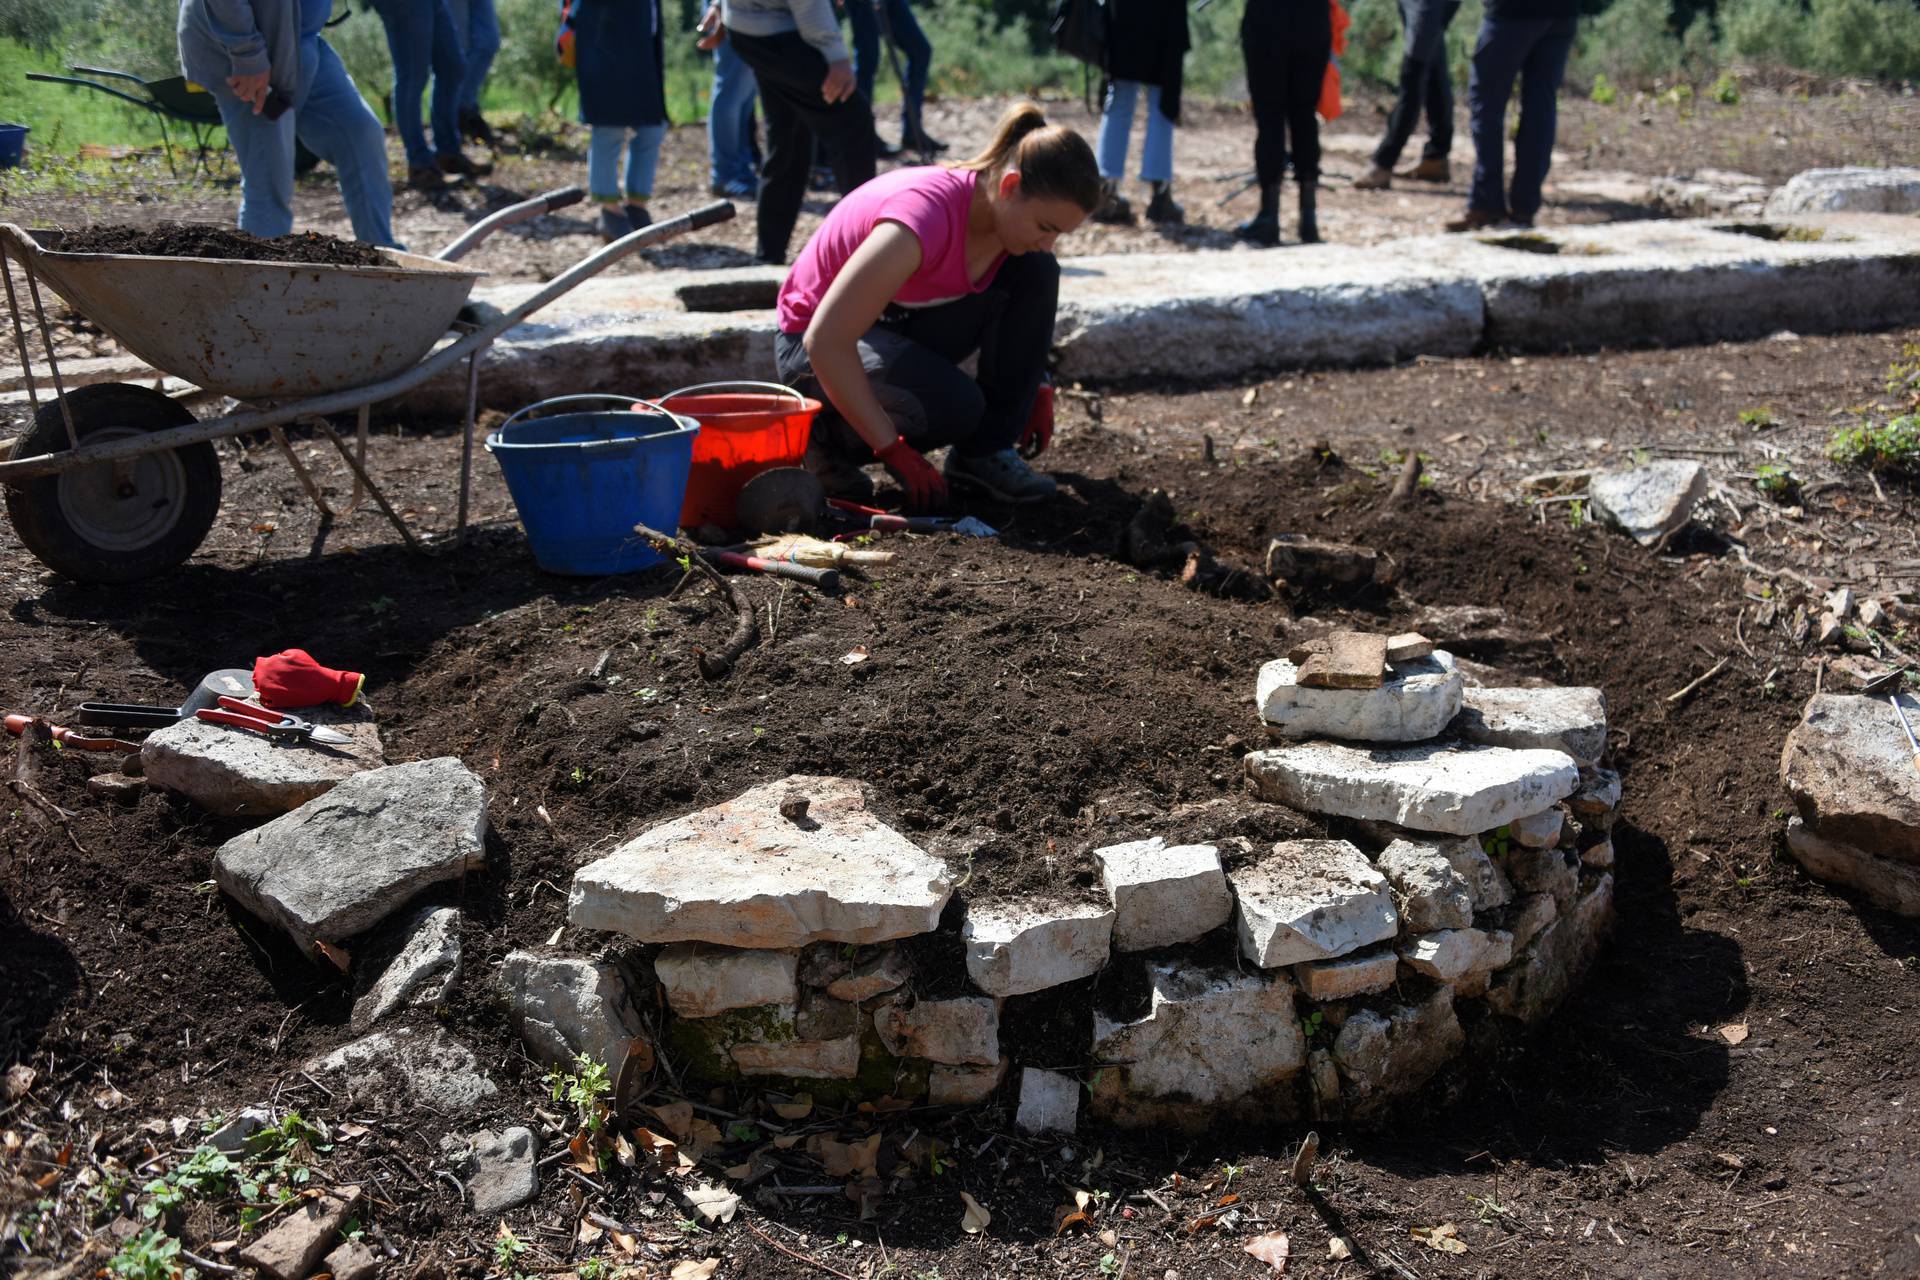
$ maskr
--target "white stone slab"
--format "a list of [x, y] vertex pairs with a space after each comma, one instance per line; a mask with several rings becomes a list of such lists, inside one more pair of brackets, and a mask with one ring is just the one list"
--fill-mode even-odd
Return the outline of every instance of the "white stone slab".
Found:
[[1115, 913], [1111, 908], [1082, 903], [1045, 906], [1020, 902], [968, 904], [961, 932], [968, 972], [975, 985], [991, 996], [1013, 996], [1046, 989], [1096, 974], [1108, 961]]
[[873, 1013], [875, 1029], [887, 1051], [898, 1057], [914, 1057], [951, 1065], [993, 1065], [999, 1061], [999, 1001], [985, 997], [960, 997], [881, 1006]]
[[434, 1007], [444, 1003], [461, 970], [460, 915], [454, 907], [430, 906], [403, 920], [396, 931], [402, 939], [398, 951], [355, 1001], [350, 1024], [355, 1031], [363, 1032], [380, 1019], [409, 1007]]
[[374, 1032], [304, 1064], [301, 1070], [329, 1083], [337, 1076], [345, 1085], [335, 1084], [336, 1093], [348, 1094], [340, 1101], [382, 1099], [444, 1113], [463, 1113], [498, 1093], [498, 1086], [483, 1073], [473, 1052], [438, 1025], [428, 1030], [400, 1026]]
[[1416, 972], [1446, 983], [1453, 983], [1473, 970], [1493, 967], [1486, 963], [1487, 935], [1478, 929], [1460, 928], [1422, 934], [1401, 941], [1400, 957]]
[[143, 774], [150, 784], [184, 795], [202, 808], [223, 816], [269, 817], [292, 811], [353, 775], [386, 764], [377, 726], [365, 708], [318, 707], [300, 711], [301, 718], [337, 729], [353, 741], [341, 746], [277, 744], [263, 736], [233, 727], [187, 719], [152, 732], [144, 741], [140, 755]]
[[1850, 166], [1804, 170], [1766, 198], [1765, 212], [1768, 217], [1847, 212], [1906, 214], [1920, 212], [1920, 168], [1876, 168]]
[[1446, 742], [1408, 747], [1367, 749], [1331, 743], [1302, 744], [1249, 753], [1243, 765], [1261, 797], [1305, 811], [1390, 822], [1413, 830], [1468, 835], [1496, 828], [1517, 817], [1539, 812], [1569, 794], [1578, 783], [1575, 761], [1559, 751], [1514, 749]]
[[1559, 843], [1565, 820], [1564, 812], [1557, 807], [1535, 815], [1515, 819], [1507, 825], [1513, 839], [1525, 846], [1535, 848], [1550, 848]]
[[1228, 922], [1234, 906], [1217, 847], [1210, 845], [1167, 846], [1160, 836], [1094, 850], [1104, 886], [1114, 906], [1113, 947], [1124, 952], [1147, 950], [1191, 941]]
[[532, 1200], [539, 1190], [536, 1168], [538, 1144], [532, 1130], [522, 1126], [513, 1126], [496, 1133], [484, 1129], [473, 1136], [473, 1168], [467, 1188], [472, 1200], [472, 1212], [484, 1217], [498, 1216]]
[[1096, 1011], [1093, 1050], [1095, 1058], [1119, 1073], [1125, 1094], [1207, 1105], [1231, 1101], [1295, 1076], [1304, 1064], [1304, 1042], [1295, 1008], [1293, 985], [1282, 974], [1205, 968], [1185, 962], [1167, 962], [1148, 966], [1152, 994], [1149, 1012], [1141, 1020], [1118, 1024]]
[[[1781, 781], [1813, 836], [1896, 861], [1920, 865], [1920, 778], [1896, 713], [1886, 698], [1822, 693], [1807, 701], [1801, 723], [1788, 735], [1780, 765]], [[1920, 698], [1902, 694], [1901, 703], [1908, 720], [1920, 732]]]
[[[702, 941], [752, 948], [797, 947], [816, 940], [872, 943], [934, 930], [952, 887], [946, 865], [873, 817], [859, 783], [843, 778], [796, 776], [749, 790], [732, 801], [656, 827], [576, 873], [568, 906], [571, 925], [620, 932], [647, 942]], [[805, 794], [811, 805], [798, 823], [780, 815], [779, 804], [791, 794]]]
[[1838, 841], [1822, 839], [1797, 816], [1789, 821], [1786, 840], [1791, 855], [1815, 878], [1855, 890], [1879, 908], [1908, 916], [1920, 916], [1920, 864], [1883, 857]]
[[1022, 1071], [1016, 1124], [1022, 1131], [1032, 1134], [1058, 1133], [1071, 1134], [1077, 1127], [1081, 1085], [1072, 1077], [1062, 1073], [1026, 1066]]
[[655, 971], [673, 1012], [683, 1017], [710, 1017], [727, 1010], [765, 1005], [796, 1005], [799, 996], [797, 974], [799, 953], [796, 949], [752, 950], [721, 947], [699, 943], [676, 943], [664, 948], [655, 960]]
[[1328, 960], [1308, 962], [1294, 966], [1293, 973], [1303, 993], [1313, 999], [1323, 1001], [1342, 1000], [1386, 990], [1394, 983], [1399, 965], [1398, 955], [1391, 949], [1347, 955]]
[[860, 1037], [856, 1034], [828, 1040], [793, 1039], [764, 1042], [743, 1042], [732, 1045], [728, 1054], [744, 1075], [768, 1075], [807, 1079], [853, 1079], [858, 1076], [861, 1059]]
[[1596, 474], [1589, 483], [1589, 497], [1594, 514], [1619, 528], [1645, 547], [1658, 544], [1690, 521], [1695, 505], [1707, 493], [1708, 482], [1704, 467], [1696, 461], [1668, 460], [1655, 460], [1626, 471]]
[[1277, 737], [1296, 739], [1326, 737], [1367, 742], [1411, 742], [1432, 738], [1443, 732], [1462, 706], [1463, 685], [1451, 655], [1443, 651], [1389, 666], [1384, 683], [1373, 689], [1326, 689], [1298, 685], [1298, 666], [1283, 657], [1262, 665], [1256, 685], [1256, 705], [1270, 733]]
[[1242, 955], [1264, 968], [1332, 958], [1395, 935], [1399, 921], [1386, 878], [1350, 842], [1334, 840], [1280, 841], [1266, 856], [1230, 876], [1239, 905], [1238, 933]]
[[1563, 752], [1583, 766], [1595, 766], [1606, 748], [1607, 716], [1603, 691], [1592, 687], [1510, 688], [1476, 688], [1466, 691], [1458, 717], [1450, 731], [1468, 741], [1502, 747], [1549, 749]]

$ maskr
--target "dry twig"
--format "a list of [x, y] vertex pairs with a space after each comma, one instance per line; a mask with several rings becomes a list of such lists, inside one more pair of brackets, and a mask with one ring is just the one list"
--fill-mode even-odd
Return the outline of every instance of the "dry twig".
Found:
[[1730, 664], [1730, 657], [1724, 657], [1707, 671], [1665, 699], [1668, 704], [1678, 704], [1683, 702], [1701, 687], [1716, 676]]
[[752, 1222], [747, 1222], [748, 1228], [765, 1243], [784, 1255], [845, 1280], [856, 1280], [850, 1274], [839, 1270], [820, 1261], [800, 1253], [778, 1242]]
[[633, 530], [656, 550], [677, 559], [691, 574], [700, 573], [709, 578], [734, 612], [736, 620], [733, 631], [718, 654], [698, 652], [697, 661], [702, 677], [717, 681], [730, 674], [735, 663], [759, 641], [759, 630], [756, 612], [745, 604], [733, 585], [709, 563], [699, 549], [642, 524], [637, 524]]

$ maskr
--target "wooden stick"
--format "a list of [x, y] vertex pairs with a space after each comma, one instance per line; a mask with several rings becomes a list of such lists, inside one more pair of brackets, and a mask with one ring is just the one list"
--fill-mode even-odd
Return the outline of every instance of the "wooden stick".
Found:
[[700, 652], [696, 658], [702, 677], [711, 680], [722, 679], [731, 672], [736, 662], [758, 642], [759, 630], [755, 611], [746, 607], [732, 584], [705, 559], [701, 549], [643, 524], [636, 524], [633, 530], [656, 550], [684, 562], [690, 573], [700, 573], [710, 579], [735, 613], [735, 626], [726, 643], [717, 655]]
[[771, 1247], [791, 1258], [824, 1271], [843, 1280], [857, 1280], [853, 1276], [830, 1266], [820, 1261], [797, 1252], [780, 1243], [749, 1221], [746, 1225], [754, 1234]]
[[1696, 679], [1666, 698], [1666, 703], [1675, 704], [1683, 701], [1727, 667], [1731, 657], [1723, 657], [1720, 661]]
[[1389, 496], [1389, 504], [1400, 505], [1408, 501], [1416, 492], [1423, 469], [1423, 463], [1417, 451], [1409, 450], [1398, 477]]

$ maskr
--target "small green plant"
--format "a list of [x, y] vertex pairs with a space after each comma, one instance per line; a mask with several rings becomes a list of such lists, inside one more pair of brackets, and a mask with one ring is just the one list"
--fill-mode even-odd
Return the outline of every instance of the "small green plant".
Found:
[[676, 562], [684, 573], [692, 573], [692, 559], [689, 554], [683, 553], [676, 556]]
[[1224, 1179], [1222, 1189], [1230, 1189], [1233, 1181], [1237, 1176], [1244, 1172], [1244, 1167], [1235, 1165], [1231, 1163], [1223, 1163], [1223, 1170]]
[[835, 1243], [838, 1246], [844, 1246], [848, 1243], [849, 1239], [848, 1233], [842, 1231], [836, 1234]]
[[1504, 857], [1512, 848], [1512, 837], [1510, 827], [1505, 824], [1493, 831], [1482, 834], [1480, 838], [1483, 850], [1491, 856]]
[[395, 601], [389, 596], [383, 595], [370, 602], [368, 606], [368, 611], [376, 616], [384, 615], [394, 607]]
[[759, 1142], [763, 1136], [761, 1131], [749, 1121], [743, 1120], [735, 1120], [730, 1123], [727, 1130], [727, 1136], [730, 1141], [748, 1143]]
[[585, 785], [588, 777], [587, 773], [582, 766], [576, 765], [571, 770], [569, 776], [571, 783], [576, 787]]
[[596, 1133], [608, 1117], [604, 1101], [613, 1093], [606, 1066], [583, 1052], [575, 1056], [572, 1072], [556, 1068], [549, 1071], [545, 1079], [552, 1101], [574, 1107], [584, 1131]]
[[1828, 444], [1828, 454], [1834, 461], [1873, 470], [1897, 471], [1920, 474], [1920, 414], [1909, 414], [1878, 425], [1864, 420], [1858, 424], [1835, 432]]
[[1104, 1276], [1116, 1275], [1119, 1270], [1119, 1262], [1115, 1252], [1108, 1252], [1101, 1257], [1097, 1265], [1099, 1273]]
[[170, 1172], [145, 1184], [143, 1190], [149, 1198], [142, 1206], [142, 1215], [149, 1220], [157, 1219], [181, 1209], [192, 1200], [220, 1194], [232, 1185], [237, 1166], [227, 1155], [204, 1143]]
[[1577, 498], [1568, 503], [1570, 527], [1576, 531], [1588, 524], [1587, 504], [1585, 500]]
[[1634, 467], [1644, 467], [1651, 461], [1651, 454], [1649, 450], [1643, 447], [1638, 447], [1631, 450], [1629, 454], [1630, 460]]
[[1754, 480], [1755, 487], [1773, 501], [1789, 501], [1799, 488], [1799, 481], [1789, 467], [1775, 463], [1763, 463], [1756, 468]]
[[1886, 383], [1886, 391], [1900, 400], [1908, 412], [1920, 412], [1920, 343], [1903, 343], [1901, 357], [1889, 365]]
[[518, 1238], [503, 1222], [499, 1228], [499, 1233], [494, 1243], [492, 1253], [495, 1268], [504, 1275], [517, 1275], [517, 1261], [528, 1249], [527, 1243]]
[[1618, 89], [1604, 73], [1595, 75], [1589, 94], [1590, 100], [1597, 105], [1612, 105], [1618, 99]]
[[1782, 423], [1775, 411], [1770, 407], [1760, 407], [1741, 410], [1737, 416], [1742, 425], [1757, 430], [1779, 427]]
[[1316, 1009], [1304, 1017], [1301, 1021], [1302, 1036], [1311, 1041], [1323, 1030], [1325, 1025], [1323, 1011]]
[[194, 1280], [198, 1273], [191, 1267], [183, 1267], [179, 1260], [180, 1242], [156, 1228], [148, 1228], [126, 1242], [108, 1265], [107, 1272], [117, 1280]]
[[605, 1280], [607, 1272], [607, 1265], [604, 1259], [597, 1257], [585, 1259], [576, 1269], [577, 1280]]
[[697, 1234], [700, 1230], [700, 1225], [697, 1220], [689, 1217], [681, 1217], [676, 1220], [676, 1228], [684, 1235], [690, 1235]]
[[1740, 93], [1738, 83], [1732, 75], [1723, 73], [1713, 82], [1708, 91], [1711, 98], [1720, 105], [1736, 105], [1740, 100]]

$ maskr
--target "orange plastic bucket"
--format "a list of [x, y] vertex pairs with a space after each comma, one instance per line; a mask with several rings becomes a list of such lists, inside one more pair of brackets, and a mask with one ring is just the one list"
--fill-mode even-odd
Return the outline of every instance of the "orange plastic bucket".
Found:
[[656, 402], [669, 413], [698, 420], [702, 428], [694, 441], [692, 463], [679, 523], [690, 530], [706, 523], [726, 527], [735, 522], [735, 503], [740, 490], [753, 476], [773, 467], [801, 465], [813, 420], [822, 404], [780, 384], [741, 381], [701, 384], [672, 392]]

